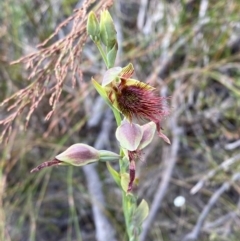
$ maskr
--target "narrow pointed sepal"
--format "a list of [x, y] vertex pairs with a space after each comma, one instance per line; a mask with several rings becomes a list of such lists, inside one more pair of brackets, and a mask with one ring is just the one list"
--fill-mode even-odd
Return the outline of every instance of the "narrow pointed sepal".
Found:
[[116, 41], [115, 43], [111, 49], [107, 52], [107, 56], [108, 68], [112, 68], [113, 67], [117, 56], [118, 48], [118, 44]]
[[163, 139], [166, 143], [171, 144], [171, 142], [167, 136], [161, 132], [158, 132], [158, 136]]
[[163, 139], [166, 143], [171, 144], [170, 140], [169, 139], [166, 135], [161, 132], [161, 127], [160, 122], [157, 122], [156, 124], [158, 135], [159, 137]]
[[54, 160], [44, 162], [36, 167], [29, 172], [32, 173], [37, 172], [41, 170], [42, 170], [42, 169], [47, 167], [56, 166], [61, 164], [61, 161], [60, 161], [56, 159], [52, 159]]

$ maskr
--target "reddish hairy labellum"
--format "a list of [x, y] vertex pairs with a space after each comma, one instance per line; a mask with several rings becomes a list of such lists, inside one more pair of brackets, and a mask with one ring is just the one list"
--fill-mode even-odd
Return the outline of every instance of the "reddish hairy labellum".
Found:
[[149, 85], [145, 84], [146, 85], [135, 84], [137, 85], [126, 85], [125, 80], [121, 80], [121, 82], [116, 92], [116, 101], [120, 110], [131, 122], [134, 117], [142, 119], [147, 119], [157, 123], [164, 117], [168, 115], [168, 112], [164, 106], [164, 102], [165, 102], [167, 98], [158, 96], [154, 90], [149, 89]]

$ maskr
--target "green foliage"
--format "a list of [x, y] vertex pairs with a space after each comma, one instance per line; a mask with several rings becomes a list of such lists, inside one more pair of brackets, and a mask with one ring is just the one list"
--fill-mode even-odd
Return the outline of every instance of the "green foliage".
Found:
[[147, 217], [149, 212], [149, 208], [147, 202], [143, 199], [136, 209], [133, 213], [133, 226], [137, 227], [141, 227], [141, 226], [143, 222]]
[[119, 173], [113, 169], [113, 167], [109, 164], [111, 163], [107, 163], [107, 167], [109, 172], [118, 186], [120, 187], [122, 185], [120, 184], [122, 180], [122, 178], [121, 178]]

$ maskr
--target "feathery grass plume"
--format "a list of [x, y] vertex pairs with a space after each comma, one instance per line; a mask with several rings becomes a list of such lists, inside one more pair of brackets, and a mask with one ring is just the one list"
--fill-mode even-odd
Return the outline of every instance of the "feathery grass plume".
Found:
[[[106, 10], [113, 4], [113, 0], [105, 0], [95, 1], [85, 0], [83, 3], [81, 8], [75, 9], [72, 15], [58, 25], [53, 33], [44, 41], [37, 46], [37, 51], [12, 62], [11, 65], [21, 64], [24, 65], [29, 72], [28, 80], [32, 82], [3, 101], [0, 106], [4, 106], [9, 114], [0, 121], [0, 125], [3, 129], [0, 135], [0, 144], [2, 140], [7, 141], [12, 132], [12, 126], [17, 119], [23, 118], [25, 123], [25, 128], [27, 127], [33, 113], [40, 105], [44, 98], [48, 97], [49, 110], [45, 117], [45, 120], [49, 120], [55, 113], [59, 119], [64, 115], [63, 109], [58, 107], [61, 103], [60, 98], [64, 90], [64, 84], [70, 80], [73, 88], [75, 87], [77, 82], [82, 79], [83, 72], [81, 66], [83, 51], [83, 47], [87, 40], [87, 30], [88, 10], [93, 3], [96, 2], [96, 14]], [[58, 40], [59, 31], [66, 32], [68, 33]], [[98, 25], [96, 27], [94, 36], [95, 38], [98, 30]], [[56, 126], [57, 121], [52, 121], [51, 124]], [[69, 31], [61, 31], [66, 29]]]

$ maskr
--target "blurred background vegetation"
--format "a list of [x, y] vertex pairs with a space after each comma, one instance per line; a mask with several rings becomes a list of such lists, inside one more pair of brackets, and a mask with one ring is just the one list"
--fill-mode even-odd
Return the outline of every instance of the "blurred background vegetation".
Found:
[[[19, 93], [0, 107], [1, 135], [7, 127], [0, 149], [0, 241], [45, 241], [102, 240], [100, 232], [111, 231], [116, 240], [126, 241], [126, 237], [121, 207], [121, 197], [120, 192], [108, 173], [105, 164], [94, 165], [89, 169], [66, 167], [50, 168], [35, 174], [28, 173], [33, 167], [51, 158], [71, 144], [81, 142], [117, 152], [118, 147], [114, 137], [115, 124], [111, 113], [92, 88], [90, 79], [93, 75], [99, 82], [106, 68], [96, 48], [86, 36], [84, 30], [73, 41], [68, 54], [75, 48], [72, 60], [77, 68], [63, 68], [70, 65], [65, 54], [59, 67], [66, 71], [63, 79], [57, 77], [56, 62], [65, 50], [63, 44], [56, 50], [54, 43], [69, 36], [72, 32], [77, 33], [78, 29], [73, 29], [79, 16], [84, 20], [79, 26], [84, 26], [88, 10], [99, 10], [109, 7], [117, 28], [119, 45], [117, 66], [123, 66], [131, 62], [135, 65], [135, 78], [153, 84], [163, 96], [171, 96], [169, 103], [172, 115], [163, 122], [164, 131], [172, 141], [172, 145], [168, 146], [156, 137], [150, 147], [145, 150], [142, 158], [137, 167], [139, 182], [136, 192], [139, 197], [147, 200], [151, 209], [149, 219], [144, 226], [142, 240], [169, 240], [174, 241], [189, 240], [238, 241], [240, 236], [240, 151], [240, 0], [234, 0], [194, 0], [129, 0], [116, 0], [111, 7], [111, 1], [43, 0], [1, 0], [0, 8], [0, 102], [13, 95]], [[57, 88], [62, 90], [54, 106], [55, 111], [48, 120], [44, 119], [51, 110], [51, 96]], [[36, 47], [54, 33], [58, 25], [71, 16], [75, 16], [59, 29], [53, 37], [44, 46]], [[14, 65], [9, 63], [34, 52], [39, 59], [33, 61], [23, 60]], [[100, 229], [95, 207], [102, 209], [104, 228]], [[179, 207], [176, 202], [179, 196], [184, 197], [185, 203]], [[38, 63], [41, 75], [34, 74], [29, 78]], [[33, 112], [26, 129], [26, 119], [31, 111]], [[24, 89], [28, 91], [27, 95], [18, 102], [25, 92], [18, 92]], [[43, 94], [38, 103], [38, 87]], [[48, 54], [40, 51], [48, 48], [53, 51]], [[87, 11], [73, 12], [80, 7]], [[95, 183], [96, 191], [90, 183]], [[11, 114], [15, 118], [7, 119]], [[108, 221], [111, 226], [104, 226]]]

